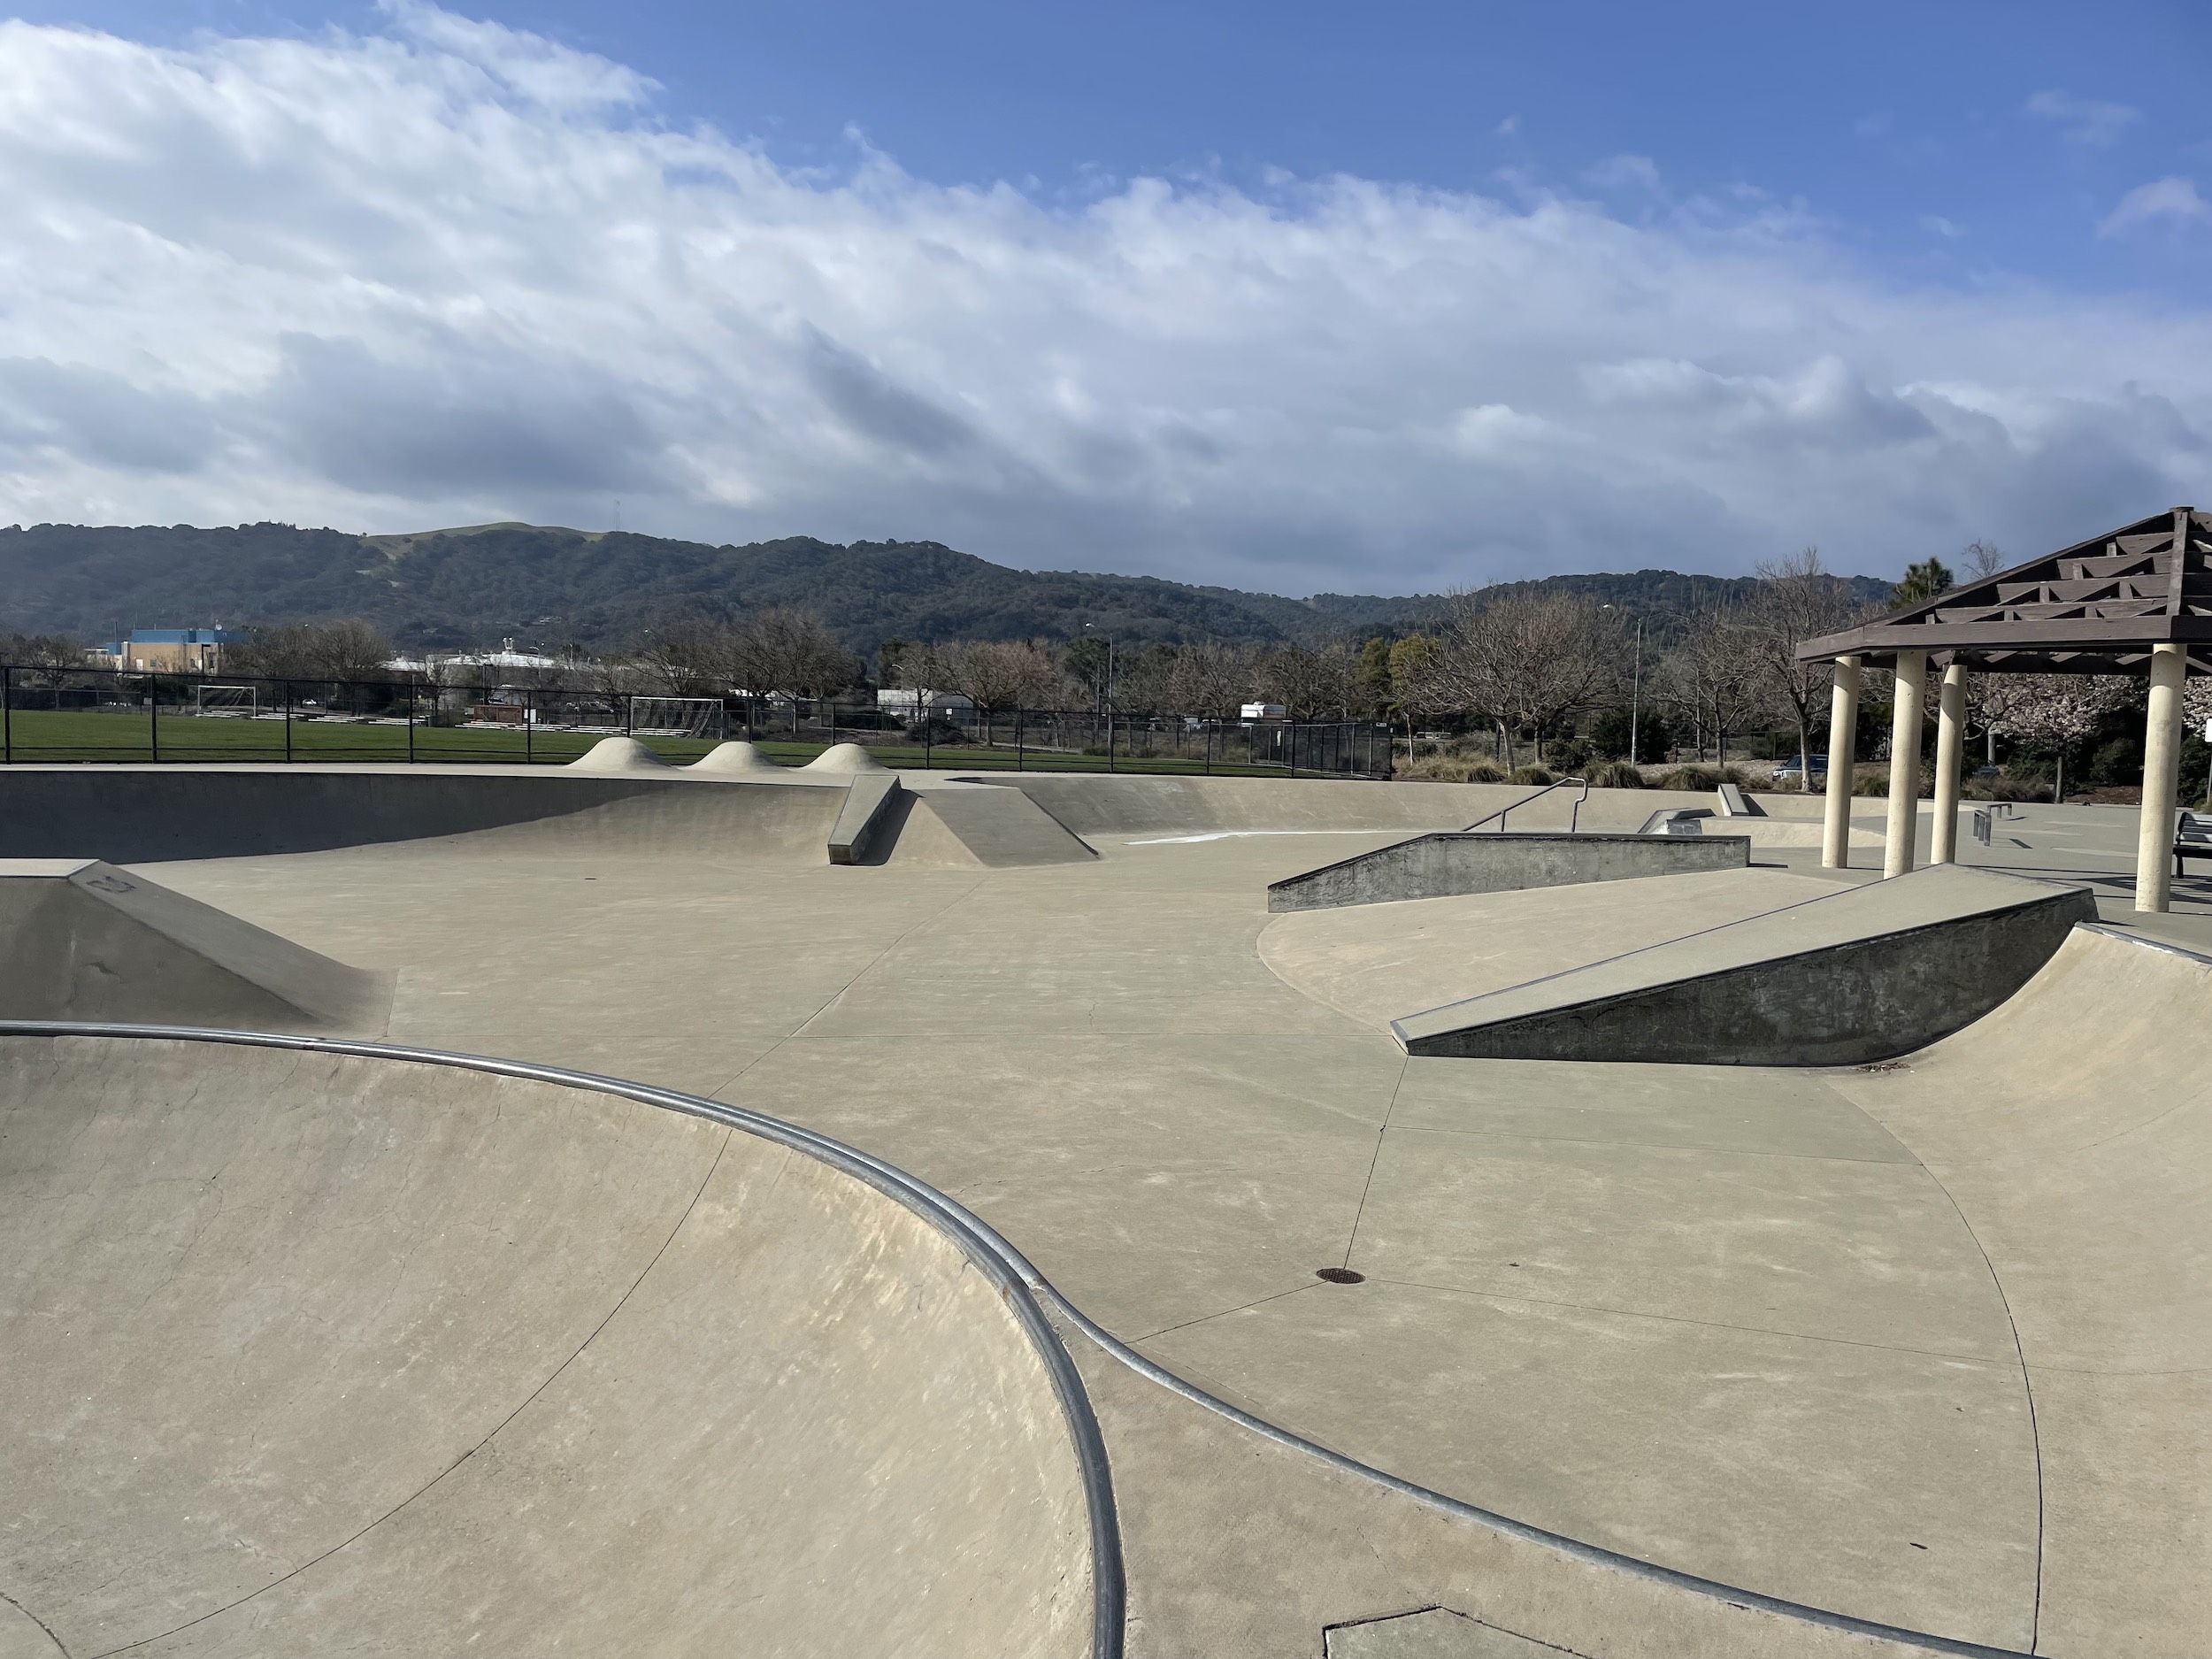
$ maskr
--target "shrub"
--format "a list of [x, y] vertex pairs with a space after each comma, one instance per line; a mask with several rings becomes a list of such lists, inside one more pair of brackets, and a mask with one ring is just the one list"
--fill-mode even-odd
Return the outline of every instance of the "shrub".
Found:
[[1639, 768], [1623, 760], [1601, 764], [1593, 768], [1588, 776], [1588, 781], [1594, 787], [1641, 789], [1647, 787], [1643, 775]]
[[1394, 777], [1403, 780], [1486, 783], [1502, 782], [1506, 777], [1505, 771], [1488, 759], [1471, 759], [1463, 756], [1429, 755], [1395, 764]]
[[1552, 772], [1544, 767], [1533, 764], [1525, 764], [1514, 769], [1507, 780], [1516, 785], [1532, 786], [1547, 786], [1557, 781]]
[[1659, 787], [1671, 790], [1701, 792], [1715, 790], [1724, 779], [1719, 769], [1701, 764], [1687, 764], [1676, 767], [1663, 775], [1659, 781]]

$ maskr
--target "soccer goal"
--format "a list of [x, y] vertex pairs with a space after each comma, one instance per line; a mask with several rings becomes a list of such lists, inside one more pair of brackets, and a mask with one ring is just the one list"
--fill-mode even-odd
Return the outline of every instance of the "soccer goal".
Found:
[[195, 713], [203, 716], [227, 716], [250, 718], [257, 715], [259, 709], [258, 687], [249, 685], [223, 686], [201, 683], [195, 686]]
[[630, 723], [632, 734], [720, 740], [726, 735], [726, 710], [720, 698], [638, 696], [631, 699]]

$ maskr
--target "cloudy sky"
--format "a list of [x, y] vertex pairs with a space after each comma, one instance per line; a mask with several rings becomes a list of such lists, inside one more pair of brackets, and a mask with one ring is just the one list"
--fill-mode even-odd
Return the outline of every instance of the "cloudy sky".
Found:
[[782, 534], [938, 540], [1015, 565], [1148, 572], [1283, 592], [1426, 590], [1569, 569], [1739, 570], [1812, 541], [1840, 569], [1881, 573], [1983, 536], [2022, 557], [2212, 491], [2212, 13], [2200, 4], [1863, 0], [1815, 25], [1765, 3], [1257, 4], [515, 0], [447, 12], [419, 1], [85, 0], [19, 5], [0, 41], [0, 522], [299, 522], [385, 532], [510, 518], [735, 541]]

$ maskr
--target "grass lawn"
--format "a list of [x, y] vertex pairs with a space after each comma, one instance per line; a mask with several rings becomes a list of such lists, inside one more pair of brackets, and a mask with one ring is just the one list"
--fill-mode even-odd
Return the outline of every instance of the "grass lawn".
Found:
[[[281, 718], [163, 713], [156, 726], [142, 710], [60, 711], [17, 709], [7, 713], [8, 753], [17, 764], [96, 762], [314, 763], [563, 764], [579, 757], [609, 733], [503, 726], [439, 727], [296, 717], [288, 725]], [[886, 766], [943, 770], [1014, 770], [1098, 772], [1110, 770], [1105, 756], [1006, 747], [924, 749], [901, 735], [894, 741], [870, 741], [866, 747]], [[1113, 771], [1202, 775], [1210, 770], [1202, 757], [1116, 755]], [[672, 764], [688, 763], [715, 747], [711, 740], [645, 735], [638, 740]], [[787, 765], [801, 765], [823, 751], [826, 744], [778, 741], [764, 736], [758, 746], [766, 757]], [[1216, 758], [1213, 775], [1285, 775], [1282, 766], [1251, 765]]]

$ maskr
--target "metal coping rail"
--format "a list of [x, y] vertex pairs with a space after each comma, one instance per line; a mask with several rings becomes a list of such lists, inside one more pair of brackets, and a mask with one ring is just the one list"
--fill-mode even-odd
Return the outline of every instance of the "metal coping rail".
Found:
[[1586, 779], [1570, 777], [1535, 788], [1532, 794], [1509, 804], [1466, 826], [1459, 833], [1471, 833], [1494, 821], [1497, 823], [1500, 833], [1503, 833], [1505, 818], [1511, 811], [1530, 804], [1554, 790], [1572, 785], [1579, 786], [1581, 793], [1576, 799], [1571, 812], [1570, 833], [1577, 833], [1580, 804], [1586, 803], [1590, 786]]
[[[1788, 1601], [1634, 1557], [1499, 1514], [1395, 1476], [1256, 1417], [1168, 1371], [1124, 1343], [1073, 1305], [1002, 1234], [956, 1201], [896, 1167], [839, 1141], [764, 1114], [661, 1087], [549, 1065], [396, 1044], [303, 1035], [118, 1023], [0, 1020], [0, 1036], [86, 1037], [210, 1042], [433, 1064], [549, 1083], [613, 1095], [725, 1125], [806, 1153], [900, 1202], [949, 1235], [1006, 1296], [1048, 1367], [1070, 1425], [1084, 1479], [1093, 1540], [1094, 1653], [1100, 1659], [1121, 1659], [1126, 1606], [1126, 1587], [1116, 1504], [1104, 1440], [1080, 1374], [1043, 1310], [1047, 1305], [1114, 1360], [1157, 1386], [1269, 1441], [1455, 1517], [1590, 1564], [1746, 1610], [1959, 1659], [2034, 1659], [2023, 1650], [1978, 1644]], [[2185, 949], [2116, 933], [2113, 936], [2195, 957]]]

